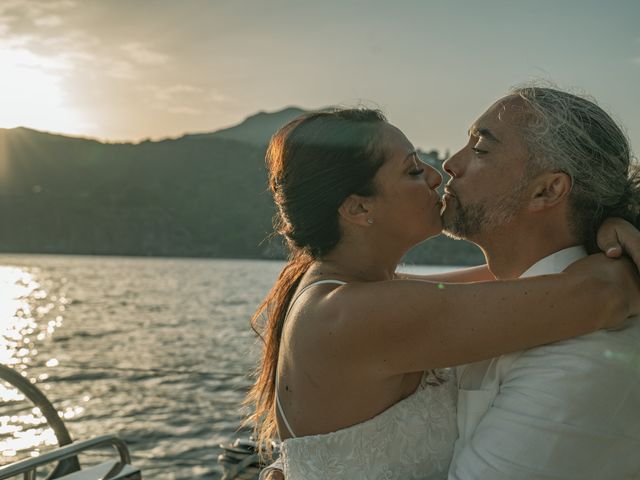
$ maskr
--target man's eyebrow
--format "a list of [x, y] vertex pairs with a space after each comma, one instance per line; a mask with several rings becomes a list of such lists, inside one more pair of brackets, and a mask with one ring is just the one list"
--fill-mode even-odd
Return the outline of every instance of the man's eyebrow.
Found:
[[502, 142], [487, 128], [485, 127], [476, 128], [478, 127], [471, 127], [468, 132], [468, 135], [471, 136], [471, 135], [483, 137], [493, 142], [500, 143]]

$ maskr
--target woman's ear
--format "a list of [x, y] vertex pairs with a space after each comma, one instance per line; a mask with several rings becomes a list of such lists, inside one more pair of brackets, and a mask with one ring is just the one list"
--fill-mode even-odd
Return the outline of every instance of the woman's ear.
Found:
[[540, 211], [554, 206], [566, 200], [572, 189], [572, 180], [570, 176], [563, 172], [554, 172], [540, 175], [533, 182], [533, 188], [528, 208], [532, 211]]
[[338, 210], [339, 216], [345, 221], [354, 224], [367, 227], [373, 225], [373, 202], [371, 198], [353, 194], [346, 198], [340, 206]]

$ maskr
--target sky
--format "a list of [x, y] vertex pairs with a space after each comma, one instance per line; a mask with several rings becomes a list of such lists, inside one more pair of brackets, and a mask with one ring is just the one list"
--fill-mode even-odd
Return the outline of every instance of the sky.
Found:
[[635, 151], [640, 153], [640, 3], [636, 0], [441, 1], [315, 0], [1, 0], [0, 5], [0, 128], [25, 127], [110, 141], [137, 141], [179, 136], [184, 133], [212, 131], [238, 123], [259, 111], [276, 111], [291, 105], [311, 109], [332, 105], [380, 107], [392, 123], [401, 128], [417, 147], [453, 151], [465, 143], [467, 127], [492, 103], [514, 85], [530, 81], [552, 82], [559, 87], [591, 95], [626, 128]]

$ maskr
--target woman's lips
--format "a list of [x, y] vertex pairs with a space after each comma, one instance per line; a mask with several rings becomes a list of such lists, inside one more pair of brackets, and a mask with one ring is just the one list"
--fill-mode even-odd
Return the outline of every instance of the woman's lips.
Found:
[[435, 191], [430, 192], [433, 196], [433, 206], [436, 206], [441, 207], [442, 205], [442, 199], [439, 194]]
[[447, 208], [453, 208], [453, 204], [457, 201], [455, 194], [454, 194], [450, 191], [445, 190], [445, 192], [442, 198], [442, 203], [441, 214], [445, 214], [444, 213]]

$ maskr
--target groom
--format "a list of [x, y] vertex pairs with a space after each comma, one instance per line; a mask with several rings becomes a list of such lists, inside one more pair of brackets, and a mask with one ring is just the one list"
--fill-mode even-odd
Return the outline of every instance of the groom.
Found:
[[[631, 153], [626, 138], [612, 119], [592, 102], [558, 90], [534, 87], [518, 89], [489, 108], [470, 128], [468, 144], [444, 163], [445, 170], [452, 176], [445, 189], [443, 223], [448, 235], [477, 243], [483, 251], [492, 274], [501, 279], [560, 272], [580, 258], [596, 250], [595, 233], [605, 217], [618, 216], [636, 221], [639, 196], [638, 179], [629, 173]], [[581, 479], [640, 479], [640, 320], [618, 331], [596, 333], [458, 368], [458, 437], [448, 480]], [[266, 478], [273, 480], [284, 478], [277, 471]]]
[[[550, 88], [524, 87], [495, 103], [470, 127], [468, 144], [444, 163], [444, 169], [452, 176], [445, 189], [443, 223], [448, 235], [469, 240], [482, 248], [491, 272], [499, 279], [558, 273], [588, 253], [596, 252], [595, 232], [606, 216], [621, 216], [635, 221], [638, 203], [638, 181], [630, 172], [630, 148], [622, 131], [604, 111], [588, 100]], [[458, 368], [458, 439], [449, 473], [449, 480], [492, 479], [621, 479], [640, 478], [640, 320], [618, 331], [601, 331], [592, 334]]]

